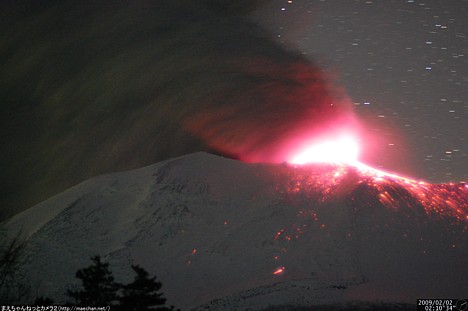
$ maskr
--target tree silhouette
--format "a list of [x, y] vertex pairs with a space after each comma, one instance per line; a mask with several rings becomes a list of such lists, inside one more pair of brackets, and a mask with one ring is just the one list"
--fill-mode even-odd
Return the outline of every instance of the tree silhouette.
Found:
[[24, 250], [25, 252], [26, 241], [21, 236], [21, 232], [17, 233], [17, 235], [11, 238], [7, 235], [5, 227], [0, 224], [0, 302], [5, 304], [8, 303], [24, 303], [28, 298], [30, 294], [30, 289], [22, 274], [19, 272], [19, 268], [22, 264], [25, 257]]
[[122, 295], [119, 299], [121, 310], [137, 311], [158, 310], [171, 310], [166, 308], [158, 308], [155, 306], [160, 306], [165, 304], [166, 299], [164, 298], [162, 293], [158, 293], [162, 286], [161, 282], [157, 282], [155, 276], [150, 278], [148, 272], [138, 265], [131, 265], [132, 268], [136, 274], [134, 281], [132, 283], [122, 286]]
[[159, 291], [163, 287], [161, 283], [156, 281], [156, 277], [150, 277], [147, 271], [138, 265], [131, 266], [136, 275], [132, 283], [124, 285], [115, 282], [112, 273], [109, 269], [109, 264], [101, 262], [100, 256], [95, 256], [91, 258], [93, 264], [86, 268], [76, 271], [76, 277], [81, 280], [83, 289], [78, 291], [68, 290], [66, 294], [74, 299], [76, 304], [84, 306], [114, 306], [116, 310], [129, 311], [148, 311], [152, 310], [163, 311], [171, 311], [175, 310], [173, 306], [168, 307], [164, 306], [166, 300]]
[[117, 292], [119, 288], [119, 284], [115, 282], [112, 273], [109, 269], [109, 264], [101, 262], [100, 256], [95, 256], [90, 259], [94, 262], [87, 268], [76, 271], [76, 277], [82, 281], [83, 290], [75, 291], [71, 290], [67, 290], [67, 295], [73, 298], [78, 305], [97, 306], [102, 306], [113, 305], [117, 300]]

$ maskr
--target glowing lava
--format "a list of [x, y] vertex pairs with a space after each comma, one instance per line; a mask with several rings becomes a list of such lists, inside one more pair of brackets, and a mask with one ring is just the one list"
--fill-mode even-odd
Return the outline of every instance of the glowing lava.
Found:
[[[366, 210], [386, 208], [390, 211], [387, 226], [394, 220], [392, 212], [397, 212], [405, 219], [413, 219], [415, 228], [431, 220], [437, 226], [447, 225], [451, 233], [460, 232], [464, 235], [468, 230], [468, 185], [464, 183], [435, 185], [386, 172], [376, 169], [359, 161], [360, 147], [358, 143], [356, 132], [349, 131], [349, 133], [341, 132], [337, 135], [304, 140], [305, 143], [291, 144], [287, 162], [291, 164], [284, 167], [284, 173], [278, 175], [278, 181], [274, 190], [283, 195], [290, 205], [297, 208], [298, 219], [275, 232], [272, 242], [277, 244], [283, 255], [287, 253], [288, 243], [301, 238], [307, 230], [315, 230], [314, 235], [330, 236], [328, 232], [334, 223], [324, 211], [330, 207], [345, 205], [351, 206], [351, 211], [359, 214]], [[277, 276], [284, 276], [285, 268], [276, 266], [280, 254], [275, 252], [271, 263], [277, 267], [271, 272]], [[454, 249], [463, 247], [456, 234], [447, 248]], [[350, 240], [354, 238], [351, 231], [343, 238]], [[402, 240], [408, 239], [407, 233], [402, 231]], [[305, 197], [311, 205], [301, 205]]]
[[371, 167], [359, 161], [358, 158], [360, 152], [360, 148], [357, 140], [352, 136], [341, 136], [335, 139], [324, 139], [307, 146], [299, 151], [293, 154], [287, 162], [291, 164], [302, 165], [312, 163], [324, 163], [340, 165], [352, 166], [358, 169], [363, 175], [371, 175], [376, 178], [389, 177], [402, 180], [403, 181], [424, 184], [424, 182], [420, 182], [395, 174], [382, 171]]
[[[379, 170], [358, 161], [359, 149], [358, 141], [351, 136], [340, 136], [336, 139], [322, 140], [317, 140], [312, 144], [306, 146], [302, 145], [302, 149], [292, 154], [288, 162], [296, 166], [318, 163], [330, 164], [334, 169], [321, 173], [312, 174], [307, 177], [308, 181], [299, 180], [289, 189], [289, 193], [301, 192], [307, 184], [315, 185], [313, 192], [317, 193], [320, 201], [326, 201], [328, 197], [333, 197], [334, 189], [339, 187], [352, 169], [359, 173], [360, 177], [358, 184], [365, 183], [379, 191], [379, 201], [385, 206], [393, 208], [397, 205], [398, 197], [405, 197], [409, 195], [418, 201], [429, 214], [432, 210], [438, 212], [444, 210], [446, 214], [448, 210], [452, 211], [454, 216], [459, 219], [468, 220], [467, 205], [466, 197], [462, 198], [460, 192], [466, 192], [468, 186], [464, 183], [457, 184], [433, 185], [428, 183]], [[405, 194], [401, 194], [402, 190], [394, 191], [395, 187], [403, 187]], [[277, 238], [285, 232], [278, 232]], [[388, 193], [389, 188], [394, 189]]]
[[279, 267], [281, 268], [277, 268], [273, 273], [274, 275], [278, 275], [282, 274], [285, 270], [285, 267]]
[[334, 140], [330, 140], [316, 143], [302, 151], [293, 157], [289, 162], [293, 164], [320, 163], [342, 163], [353, 164], [357, 162], [359, 150], [356, 140], [349, 136], [345, 136]]

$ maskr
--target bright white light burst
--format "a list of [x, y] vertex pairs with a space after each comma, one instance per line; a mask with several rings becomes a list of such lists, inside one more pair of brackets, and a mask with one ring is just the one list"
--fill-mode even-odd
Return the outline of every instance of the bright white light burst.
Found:
[[334, 140], [319, 142], [309, 147], [292, 158], [289, 162], [293, 164], [320, 163], [340, 163], [355, 164], [358, 162], [359, 148], [357, 142], [351, 137], [345, 136]]

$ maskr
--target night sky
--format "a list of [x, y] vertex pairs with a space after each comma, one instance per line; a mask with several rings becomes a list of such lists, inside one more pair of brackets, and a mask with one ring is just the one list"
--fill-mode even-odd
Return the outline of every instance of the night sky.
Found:
[[278, 1], [270, 4], [257, 16], [283, 45], [299, 50], [312, 60], [319, 60], [323, 68], [329, 68], [340, 81], [353, 101], [358, 115], [373, 124], [367, 129], [388, 137], [389, 141], [385, 147], [389, 155], [396, 151], [405, 154], [404, 163], [393, 163], [385, 159], [386, 152], [382, 152], [370, 161], [378, 166], [383, 166], [411, 176], [433, 182], [466, 181], [468, 177], [468, 18], [468, 0], [447, 1], [439, 0], [358, 1], [318, 0], [314, 1]]
[[355, 131], [361, 141], [361, 161], [380, 168], [431, 182], [461, 181], [468, 179], [466, 146], [468, 94], [467, 55], [468, 51], [467, 26], [468, 1], [274, 1], [180, 0], [167, 2], [143, 0], [129, 2], [48, 0], [44, 1], [5, 1], [0, 3], [0, 95], [2, 132], [0, 202], [4, 215], [26, 208], [93, 176], [145, 166], [166, 159], [202, 150], [251, 162], [282, 162], [302, 139], [326, 135], [335, 138], [345, 132]]

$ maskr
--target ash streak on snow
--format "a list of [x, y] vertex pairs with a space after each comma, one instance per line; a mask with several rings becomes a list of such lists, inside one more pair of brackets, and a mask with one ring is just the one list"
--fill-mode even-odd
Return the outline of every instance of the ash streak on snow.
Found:
[[5, 1], [0, 4], [0, 59], [0, 96], [4, 140], [0, 154], [2, 174], [0, 203], [8, 209], [28, 207], [87, 178], [103, 173], [136, 168], [165, 159], [200, 150], [214, 150], [219, 153], [235, 156], [247, 161], [281, 161], [285, 142], [305, 131], [311, 134], [324, 129], [333, 132], [334, 123], [346, 124], [355, 122], [345, 93], [331, 85], [323, 72], [300, 54], [285, 50], [258, 26], [245, 16], [263, 1], [133, 1], [123, 2], [103, 1], [50, 1]]

